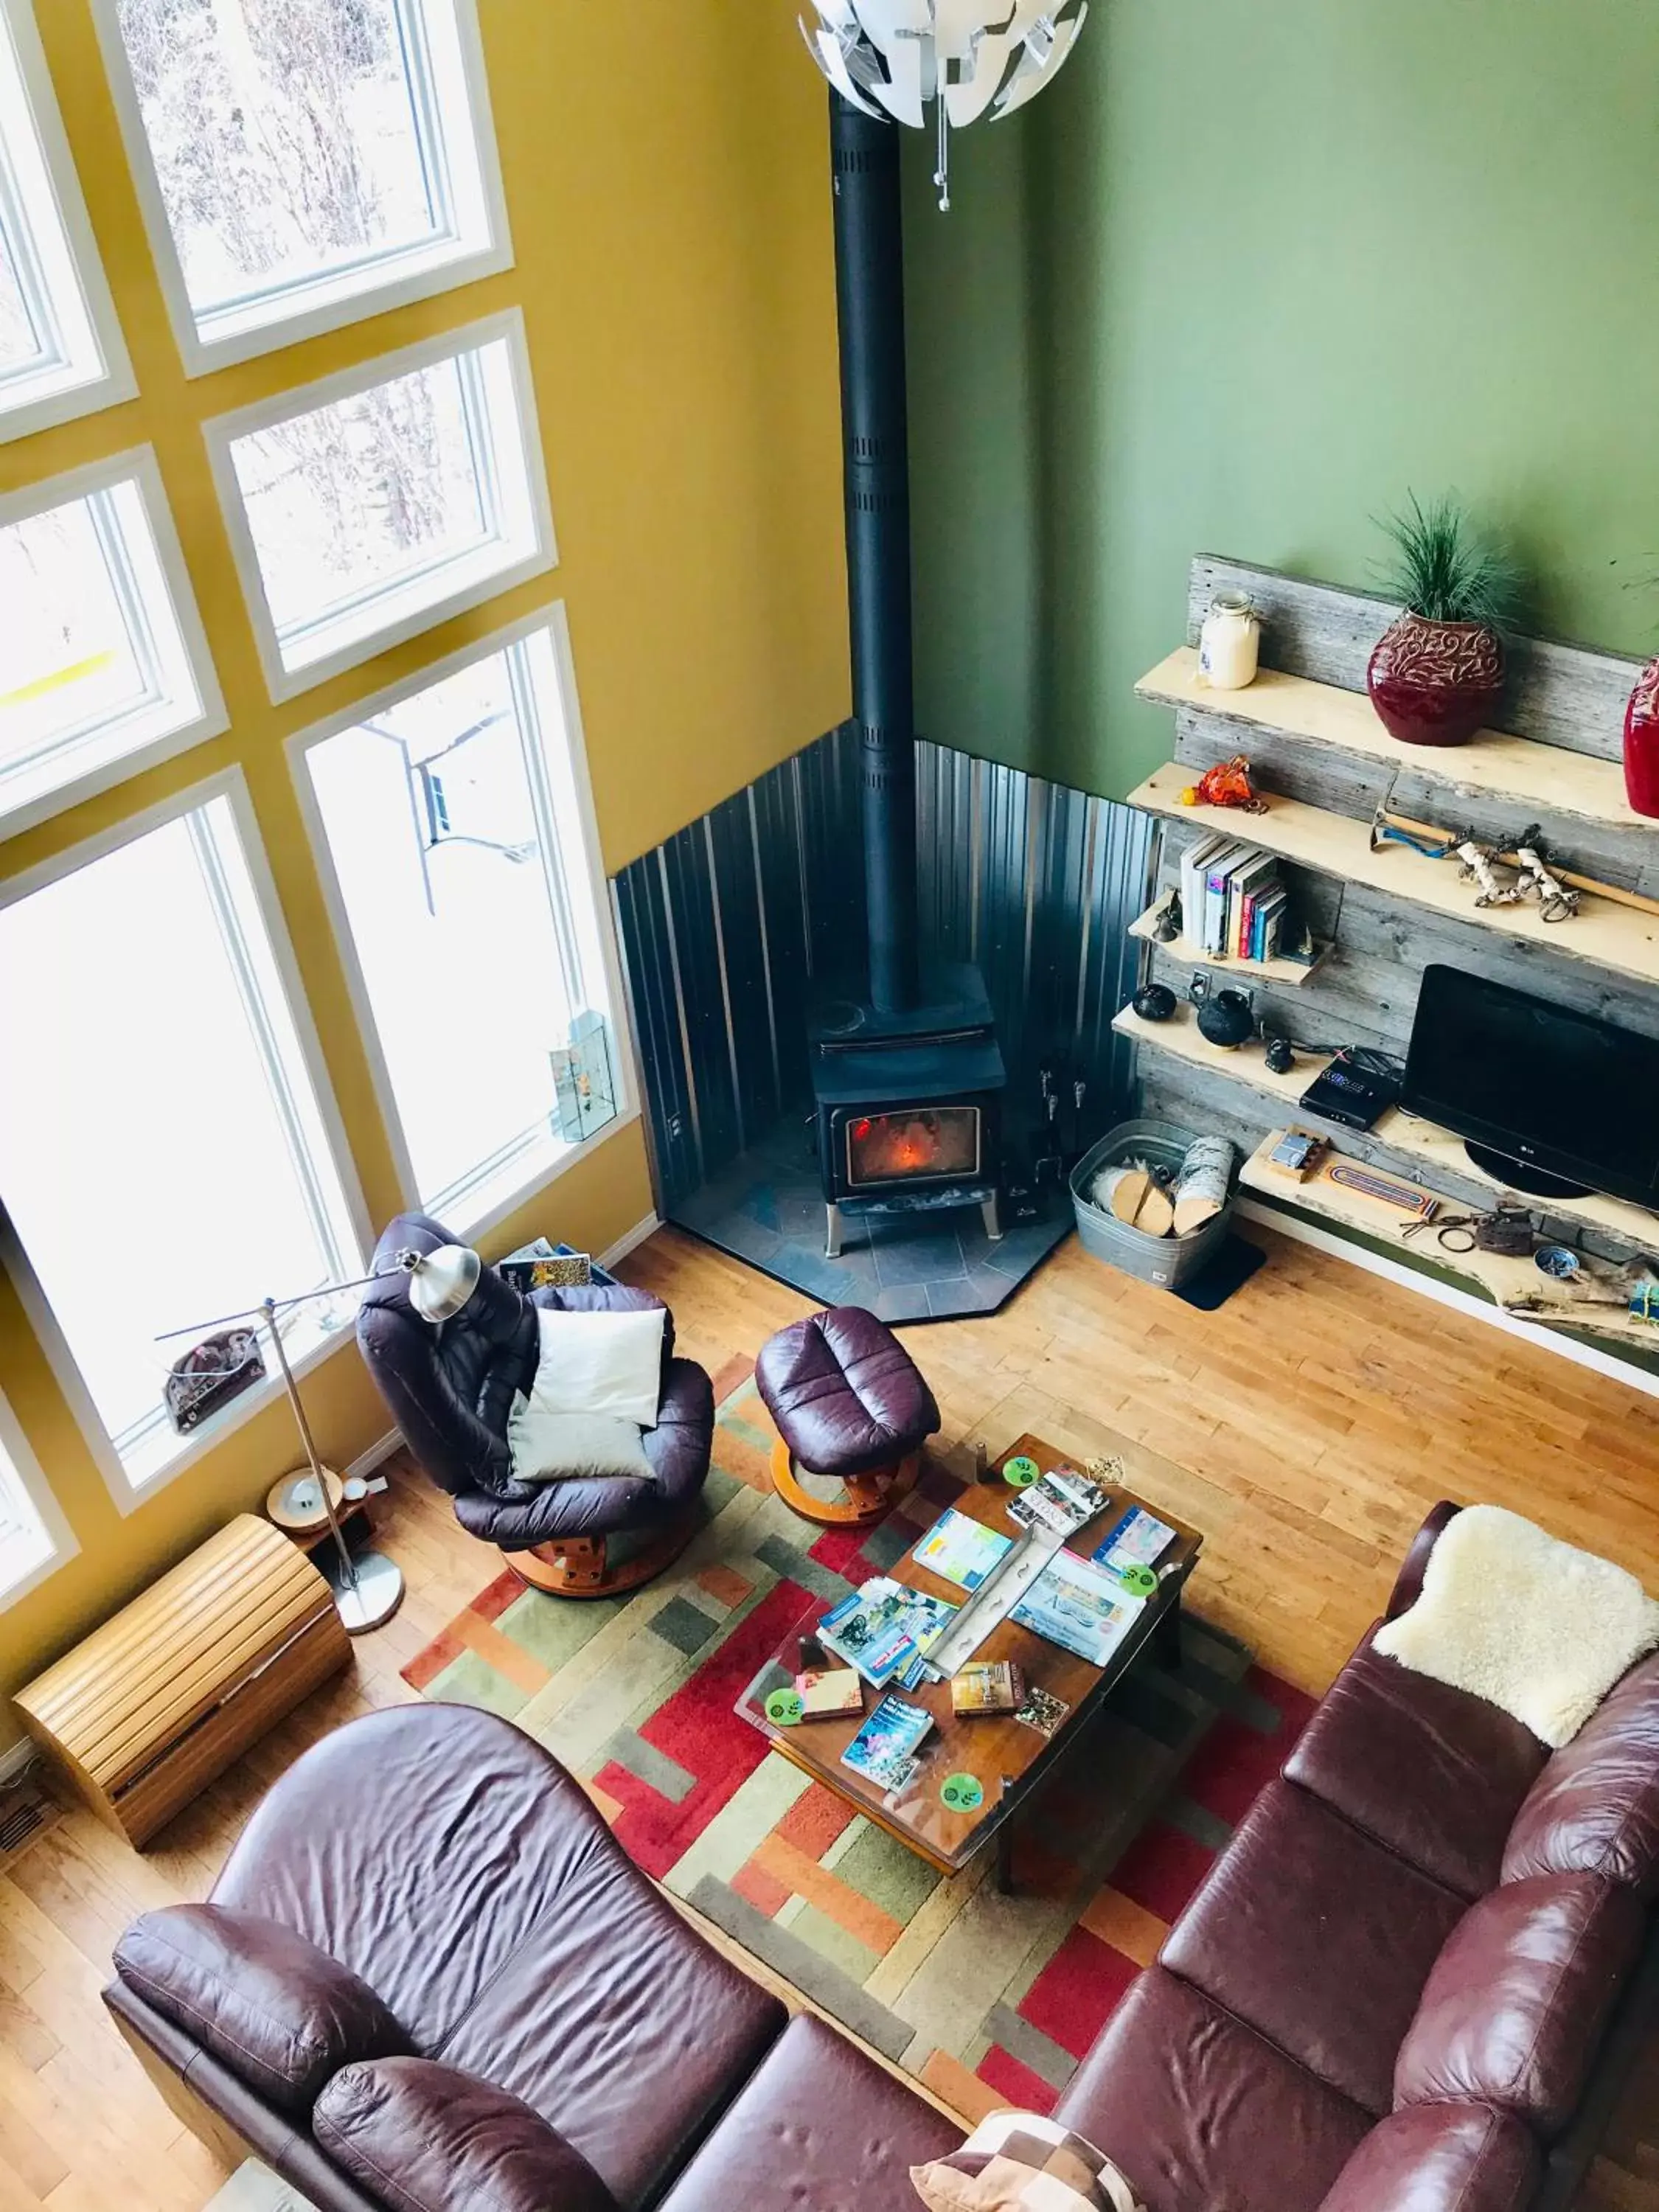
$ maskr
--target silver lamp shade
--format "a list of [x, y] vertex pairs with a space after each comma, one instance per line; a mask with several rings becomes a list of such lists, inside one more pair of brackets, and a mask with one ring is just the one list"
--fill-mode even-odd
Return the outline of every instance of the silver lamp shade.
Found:
[[480, 1279], [482, 1264], [476, 1250], [449, 1243], [422, 1255], [408, 1250], [399, 1255], [399, 1263], [410, 1276], [410, 1299], [423, 1319], [438, 1324], [455, 1318], [470, 1301]]
[[802, 35], [825, 78], [844, 99], [872, 116], [887, 116], [908, 127], [926, 128], [927, 104], [936, 102], [941, 206], [948, 207], [948, 133], [983, 118], [1012, 115], [1055, 76], [1068, 58], [1088, 13], [1087, 0], [812, 0], [817, 22], [801, 19]]

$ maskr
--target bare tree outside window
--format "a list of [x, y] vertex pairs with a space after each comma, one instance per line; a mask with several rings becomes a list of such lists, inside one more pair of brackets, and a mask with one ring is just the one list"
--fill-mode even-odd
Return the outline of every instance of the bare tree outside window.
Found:
[[[436, 225], [403, 59], [404, 27], [398, 0], [120, 0], [119, 21], [165, 204], [193, 302], [200, 308], [282, 279], [306, 280], [333, 266], [429, 237]], [[437, 412], [427, 380], [411, 378], [366, 395], [351, 408], [306, 415], [265, 435], [272, 453], [306, 483], [308, 506], [325, 520], [325, 540], [311, 547], [337, 575], [350, 574], [368, 532], [406, 555], [436, 536], [447, 516]]]

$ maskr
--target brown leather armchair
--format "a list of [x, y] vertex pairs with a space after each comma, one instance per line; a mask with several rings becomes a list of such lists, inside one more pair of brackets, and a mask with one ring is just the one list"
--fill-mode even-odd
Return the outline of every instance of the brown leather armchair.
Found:
[[576, 1478], [526, 1486], [514, 1480], [506, 1436], [514, 1394], [530, 1386], [538, 1357], [537, 1305], [574, 1311], [665, 1309], [653, 1296], [603, 1278], [585, 1288], [539, 1290], [526, 1298], [487, 1266], [471, 1298], [456, 1318], [441, 1325], [427, 1322], [413, 1307], [398, 1255], [410, 1249], [422, 1255], [457, 1240], [441, 1224], [421, 1214], [395, 1218], [379, 1240], [372, 1267], [381, 1273], [360, 1306], [356, 1334], [364, 1360], [407, 1445], [429, 1477], [453, 1497], [457, 1519], [468, 1532], [498, 1547], [513, 1570], [536, 1588], [562, 1596], [603, 1596], [635, 1587], [666, 1566], [695, 1534], [712, 1449], [714, 1420], [712, 1383], [701, 1366], [674, 1356], [672, 1315], [665, 1328], [663, 1381], [657, 1423], [642, 1438], [653, 1478]]

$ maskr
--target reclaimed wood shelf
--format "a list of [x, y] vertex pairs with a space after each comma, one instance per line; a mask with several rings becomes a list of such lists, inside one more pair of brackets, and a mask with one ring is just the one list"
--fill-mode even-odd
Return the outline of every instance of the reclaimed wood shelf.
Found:
[[[1268, 1166], [1268, 1157], [1288, 1132], [1282, 1128], [1272, 1131], [1240, 1169], [1239, 1183], [1250, 1192], [1350, 1228], [1471, 1284], [1518, 1322], [1603, 1337], [1618, 1343], [1641, 1343], [1659, 1350], [1659, 1326], [1610, 1308], [1587, 1305], [1573, 1297], [1570, 1287], [1543, 1274], [1529, 1259], [1480, 1252], [1448, 1253], [1437, 1243], [1431, 1224], [1410, 1239], [1403, 1236], [1403, 1223], [1390, 1218], [1387, 1208], [1357, 1197], [1313, 1175], [1299, 1179]], [[1533, 1296], [1549, 1301], [1547, 1311], [1513, 1311], [1510, 1302]]]
[[1316, 958], [1310, 963], [1301, 963], [1277, 957], [1261, 960], [1206, 952], [1183, 936], [1166, 940], [1157, 936], [1158, 927], [1174, 895], [1170, 892], [1159, 899], [1129, 925], [1129, 934], [1150, 944], [1183, 964], [1234, 971], [1298, 989], [1310, 981], [1331, 948], [1316, 941]]
[[[1453, 1133], [1395, 1108], [1386, 1110], [1366, 1134], [1376, 1146], [1386, 1150], [1401, 1173], [1432, 1191], [1448, 1181], [1477, 1182], [1496, 1194], [1506, 1192], [1553, 1218], [1583, 1223], [1635, 1246], [1659, 1250], [1659, 1215], [1619, 1199], [1594, 1194], [1580, 1199], [1539, 1199], [1515, 1190], [1477, 1165]], [[1340, 1130], [1343, 1125], [1326, 1121], [1301, 1105], [1301, 1094], [1329, 1063], [1328, 1056], [1298, 1053], [1295, 1068], [1281, 1077], [1268, 1070], [1260, 1042], [1229, 1048], [1212, 1045], [1200, 1035], [1193, 1008], [1182, 1005], [1167, 1023], [1149, 1023], [1125, 1006], [1111, 1024], [1116, 1033], [1197, 1066], [1225, 1075], [1295, 1109], [1299, 1119], [1319, 1123], [1321, 1130]], [[1294, 1200], [1295, 1188], [1285, 1177], [1272, 1181]]]
[[1644, 982], [1659, 981], [1659, 916], [1585, 893], [1577, 915], [1564, 923], [1546, 924], [1534, 903], [1482, 908], [1475, 906], [1474, 887], [1461, 881], [1455, 859], [1431, 860], [1407, 848], [1392, 844], [1372, 852], [1367, 823], [1283, 797], [1272, 798], [1265, 813], [1245, 816], [1235, 809], [1183, 805], [1180, 795], [1195, 781], [1192, 769], [1173, 761], [1161, 767], [1128, 795], [1128, 803], [1194, 828], [1224, 832], [1314, 871], [1389, 895], [1469, 926], [1591, 963]]
[[1629, 807], [1621, 764], [1530, 739], [1485, 730], [1462, 747], [1431, 748], [1402, 744], [1385, 729], [1367, 695], [1267, 668], [1243, 690], [1218, 691], [1198, 681], [1198, 653], [1182, 647], [1144, 677], [1136, 687], [1139, 697], [1194, 712], [1214, 715], [1401, 769], [1431, 774], [1449, 788], [1513, 804], [1521, 821], [1538, 814], [1571, 817], [1623, 830], [1644, 828], [1647, 820]]

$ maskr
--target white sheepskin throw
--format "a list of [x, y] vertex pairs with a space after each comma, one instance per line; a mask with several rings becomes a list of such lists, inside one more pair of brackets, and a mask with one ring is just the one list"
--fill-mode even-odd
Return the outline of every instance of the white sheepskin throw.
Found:
[[1495, 1703], [1553, 1748], [1570, 1741], [1631, 1664], [1659, 1644], [1659, 1607], [1632, 1575], [1613, 1564], [1560, 1541], [1522, 1516], [1494, 1505], [1476, 1505], [1455, 1515], [1434, 1545], [1417, 1602], [1377, 1633], [1374, 1648], [1414, 1671]]

